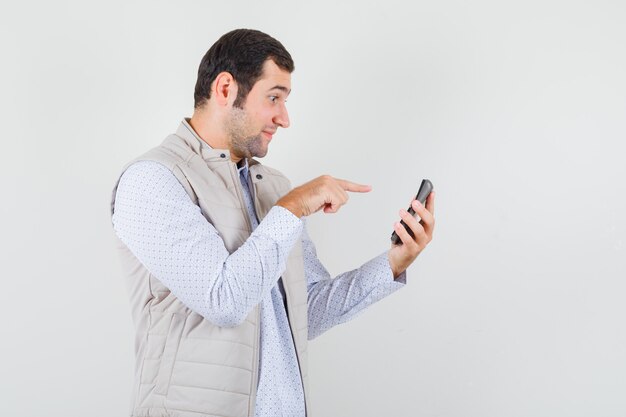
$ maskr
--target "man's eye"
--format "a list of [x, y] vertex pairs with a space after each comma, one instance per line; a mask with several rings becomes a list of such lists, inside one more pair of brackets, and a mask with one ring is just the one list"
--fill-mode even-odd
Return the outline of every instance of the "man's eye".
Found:
[[278, 99], [278, 97], [276, 96], [270, 96], [270, 100], [273, 102], [276, 102]]

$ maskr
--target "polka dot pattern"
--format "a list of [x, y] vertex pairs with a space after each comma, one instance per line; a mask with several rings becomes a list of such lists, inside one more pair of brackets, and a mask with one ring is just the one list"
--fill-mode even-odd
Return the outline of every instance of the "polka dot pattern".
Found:
[[350, 319], [366, 307], [403, 286], [406, 277], [394, 281], [385, 252], [357, 269], [342, 274], [333, 279], [318, 259], [315, 248], [306, 231], [305, 223], [283, 207], [274, 206], [261, 222], [257, 220], [253, 202], [253, 189], [249, 184], [247, 164], [239, 169], [246, 206], [254, 231], [245, 243], [236, 251], [229, 255], [215, 228], [203, 217], [198, 206], [194, 205], [182, 186], [169, 170], [158, 162], [142, 161], [130, 166], [122, 176], [117, 190], [113, 224], [117, 235], [153, 275], [187, 306], [218, 326], [235, 326], [242, 322], [255, 305], [260, 304], [261, 318], [260, 368], [255, 413], [256, 417], [305, 416], [304, 397], [300, 373], [285, 307], [285, 297], [279, 277], [285, 268], [286, 258], [297, 239], [301, 239], [308, 290], [309, 340], [332, 327]]

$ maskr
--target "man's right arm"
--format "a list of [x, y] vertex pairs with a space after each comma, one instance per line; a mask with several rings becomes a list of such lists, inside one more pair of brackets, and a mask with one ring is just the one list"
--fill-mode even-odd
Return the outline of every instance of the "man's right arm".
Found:
[[148, 270], [188, 307], [216, 325], [226, 327], [235, 326], [243, 322], [251, 310], [274, 285], [284, 270], [288, 254], [302, 232], [302, 221], [283, 207], [273, 207], [244, 244], [233, 253], [229, 254], [218, 232], [202, 215], [199, 207], [194, 204], [174, 175], [164, 166], [156, 162], [143, 161], [131, 165], [122, 176], [117, 190], [113, 221], [116, 234]]

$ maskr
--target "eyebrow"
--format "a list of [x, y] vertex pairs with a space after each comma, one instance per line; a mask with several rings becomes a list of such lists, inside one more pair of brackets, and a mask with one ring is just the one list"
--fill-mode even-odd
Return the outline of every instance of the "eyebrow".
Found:
[[288, 95], [290, 94], [291, 90], [284, 86], [280, 85], [276, 85], [268, 90], [269, 91], [277, 89], [282, 91], [286, 93]]

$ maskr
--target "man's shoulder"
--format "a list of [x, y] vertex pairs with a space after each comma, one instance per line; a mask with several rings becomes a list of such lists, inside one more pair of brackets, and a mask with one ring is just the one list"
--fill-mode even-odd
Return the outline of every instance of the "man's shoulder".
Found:
[[149, 150], [131, 162], [131, 164], [142, 161], [154, 161], [162, 164], [171, 170], [177, 165], [190, 159], [194, 154], [193, 150], [188, 147], [177, 135], [173, 134], [167, 137], [161, 144]]
[[143, 177], [160, 176], [170, 174], [176, 177], [181, 165], [188, 163], [194, 154], [175, 134], [171, 134], [162, 143], [152, 148], [125, 164], [120, 173], [118, 179], [124, 176], [129, 177], [139, 175]]
[[184, 193], [178, 180], [170, 170], [159, 162], [147, 160], [143, 160], [130, 163], [121, 175], [113, 190], [111, 205], [111, 214], [115, 213], [115, 208], [117, 204], [128, 205], [132, 205], [139, 201], [151, 201], [156, 204], [156, 202], [167, 200], [179, 201]]
[[128, 164], [127, 167], [122, 174], [123, 177], [149, 177], [160, 176], [170, 174], [171, 176], [171, 170], [162, 163], [158, 161], [147, 159], [137, 159]]
[[166, 189], [170, 189], [181, 184], [194, 201], [195, 196], [191, 193], [191, 189], [184, 176], [180, 172], [179, 166], [185, 161], [184, 157], [162, 144], [149, 150], [143, 154], [127, 163], [122, 169], [118, 176], [113, 189], [113, 200], [112, 207], [115, 203], [116, 197], [119, 190], [121, 195], [127, 194], [129, 190], [136, 190], [135, 193], [139, 192], [144, 193], [148, 191], [153, 192], [157, 191], [161, 192]]
[[149, 189], [153, 191], [160, 189], [172, 187], [172, 184], [177, 184], [178, 182], [176, 177], [170, 169], [158, 161], [148, 160], [138, 160], [129, 164], [120, 177], [118, 188], [123, 189], [141, 189], [145, 191]]

